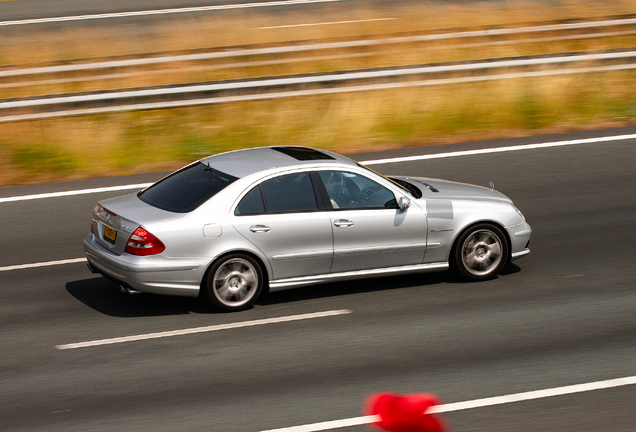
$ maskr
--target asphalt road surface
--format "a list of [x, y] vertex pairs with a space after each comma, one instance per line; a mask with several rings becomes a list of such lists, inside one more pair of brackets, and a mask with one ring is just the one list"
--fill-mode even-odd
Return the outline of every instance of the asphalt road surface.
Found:
[[[230, 11], [241, 14], [264, 14], [275, 17], [294, 12], [301, 12], [310, 16], [320, 17], [320, 21], [333, 21], [358, 19], [358, 13], [372, 8], [378, 11], [386, 11], [388, 15], [397, 8], [406, 6], [425, 7], [427, 3], [417, 0], [137, 0], [133, 2], [125, 0], [96, 1], [92, 0], [0, 0], [0, 31], [23, 31], [24, 26], [46, 25], [50, 28], [57, 28], [67, 26], [110, 26], [114, 24], [135, 24], [138, 32], [150, 24], [186, 17], [190, 19], [213, 15], [222, 16]], [[478, 3], [477, 0], [443, 0], [444, 4], [453, 3], [460, 5]], [[79, 17], [71, 20], [55, 20], [62, 17]], [[104, 14], [110, 15], [98, 19], [94, 16]], [[131, 30], [126, 28], [120, 28], [122, 32]], [[112, 16], [123, 13], [128, 15]]]
[[[99, 193], [0, 203], [0, 429], [4, 431], [110, 431], [153, 430], [257, 431], [360, 416], [365, 397], [375, 392], [434, 393], [449, 403], [636, 375], [636, 192], [636, 139], [621, 140], [375, 165], [383, 173], [429, 176], [484, 185], [491, 181], [523, 211], [534, 231], [529, 255], [509, 266], [496, 280], [469, 284], [442, 273], [329, 284], [275, 293], [249, 310], [228, 315], [202, 308], [195, 299], [121, 294], [113, 283], [90, 273], [82, 262], [11, 270], [11, 266], [80, 258], [94, 202], [123, 192]], [[454, 431], [577, 431], [633, 431], [636, 420], [636, 385], [445, 413], [441, 415]], [[345, 309], [352, 313], [185, 335], [61, 350], [55, 347], [65, 344]], [[636, 134], [636, 128], [631, 128], [413, 149], [355, 156], [361, 160], [629, 134]], [[0, 189], [0, 198], [144, 182], [159, 178], [159, 174]], [[365, 425], [340, 429], [347, 432], [371, 430]]]
[[[350, 8], [362, 8], [373, 5], [385, 5], [389, 7], [394, 7], [396, 3], [414, 3], [411, 0], [292, 0], [286, 5], [284, 0], [137, 0], [133, 2], [126, 0], [112, 0], [106, 1], [84, 0], [6, 0], [0, 2], [0, 21], [32, 19], [99, 14], [126, 12], [162, 10], [171, 10], [185, 8], [200, 8], [210, 6], [221, 6], [230, 5], [244, 10], [249, 13], [254, 12], [277, 13], [305, 8], [310, 9], [315, 6], [320, 7], [324, 5], [345, 9]], [[219, 10], [209, 11], [199, 10], [192, 13], [218, 13]], [[267, 3], [280, 2], [284, 4], [268, 6]], [[467, 3], [467, 0], [457, 0], [457, 3]], [[256, 4], [262, 4], [256, 8], [252, 6]]]

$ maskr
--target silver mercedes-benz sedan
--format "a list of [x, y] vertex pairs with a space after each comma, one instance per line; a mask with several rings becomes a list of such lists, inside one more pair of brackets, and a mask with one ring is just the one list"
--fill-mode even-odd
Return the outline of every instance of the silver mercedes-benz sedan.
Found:
[[192, 163], [139, 192], [98, 202], [93, 212], [91, 230], [84, 240], [84, 247], [90, 270], [117, 282], [123, 291], [186, 296], [201, 296], [218, 309], [229, 311], [245, 309], [268, 291], [331, 281], [452, 269], [465, 279], [476, 281], [494, 278], [507, 262], [527, 255], [532, 230], [510, 199], [494, 189], [428, 178], [385, 177], [341, 155], [311, 148], [282, 146], [246, 149], [211, 156]]

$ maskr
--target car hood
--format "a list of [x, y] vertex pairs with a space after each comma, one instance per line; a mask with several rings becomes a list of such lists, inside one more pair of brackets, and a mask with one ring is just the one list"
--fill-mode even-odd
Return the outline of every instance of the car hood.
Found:
[[483, 200], [496, 201], [513, 203], [508, 197], [497, 191], [489, 188], [468, 184], [437, 179], [417, 177], [397, 177], [414, 184], [422, 190], [423, 194], [422, 198], [427, 199], [433, 198], [450, 199]]

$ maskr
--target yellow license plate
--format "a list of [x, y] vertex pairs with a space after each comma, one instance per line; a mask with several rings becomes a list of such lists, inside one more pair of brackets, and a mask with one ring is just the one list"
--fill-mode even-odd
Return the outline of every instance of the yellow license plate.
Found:
[[109, 243], [115, 244], [115, 241], [117, 233], [116, 231], [108, 226], [104, 225], [104, 238], [105, 240], [111, 242]]

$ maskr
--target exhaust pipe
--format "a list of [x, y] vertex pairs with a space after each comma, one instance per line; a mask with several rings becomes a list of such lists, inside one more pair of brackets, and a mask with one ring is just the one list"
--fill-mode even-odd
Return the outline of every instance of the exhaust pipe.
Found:
[[141, 294], [142, 292], [123, 285], [120, 285], [120, 289], [122, 293], [129, 294], [127, 295]]
[[140, 294], [143, 292], [139, 291], [132, 288], [124, 285], [120, 283], [110, 276], [105, 273], [100, 272], [99, 270], [94, 267], [89, 263], [87, 263], [87, 266], [90, 271], [94, 274], [98, 273], [101, 274], [108, 279], [116, 282], [119, 283], [119, 287], [121, 292], [129, 295]]

